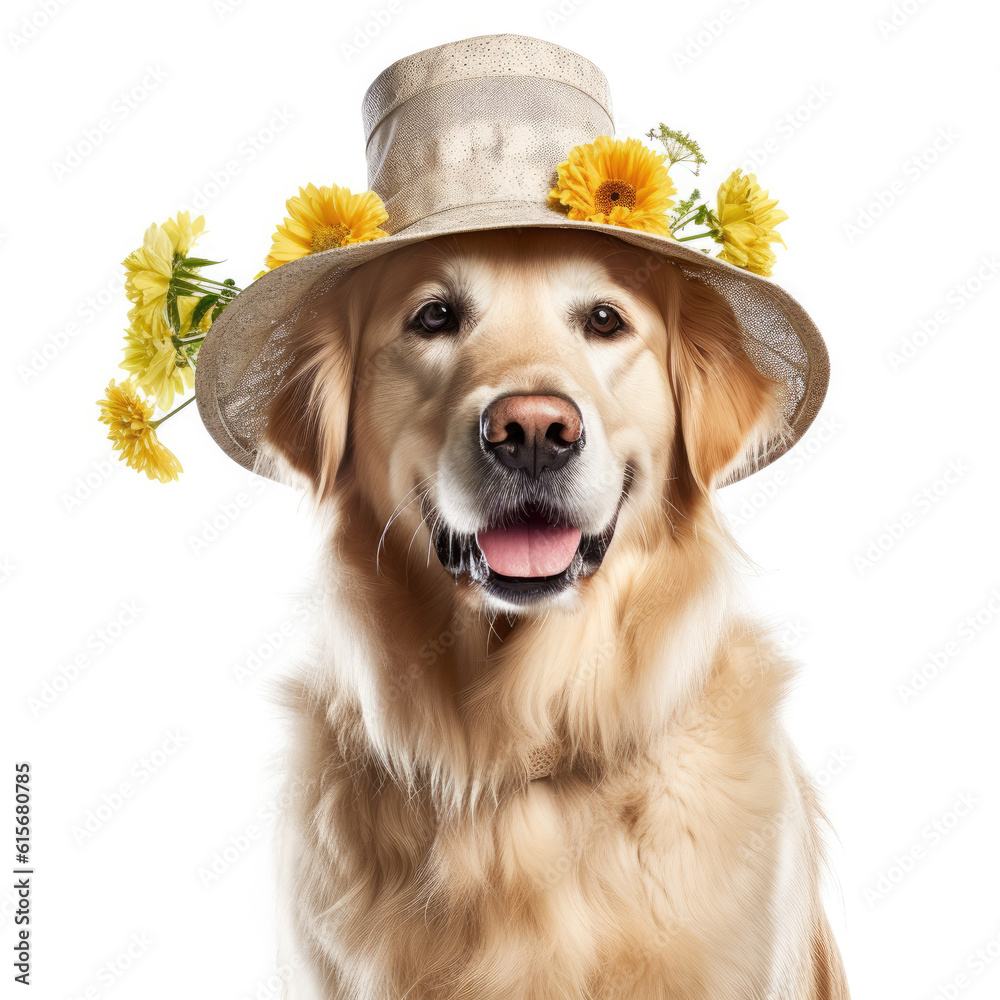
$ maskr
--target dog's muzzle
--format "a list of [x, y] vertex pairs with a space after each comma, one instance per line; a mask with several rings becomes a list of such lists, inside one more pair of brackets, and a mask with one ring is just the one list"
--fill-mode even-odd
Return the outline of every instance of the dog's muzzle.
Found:
[[483, 586], [489, 594], [515, 606], [524, 606], [557, 593], [598, 570], [614, 534], [617, 510], [609, 525], [595, 535], [582, 531], [573, 514], [574, 480], [581, 473], [577, 465], [586, 442], [584, 420], [574, 401], [559, 396], [509, 395], [497, 399], [484, 410], [479, 421], [479, 452], [475, 472], [485, 499], [484, 526], [472, 534], [457, 533], [438, 521], [433, 542], [442, 565], [458, 579], [464, 576]]

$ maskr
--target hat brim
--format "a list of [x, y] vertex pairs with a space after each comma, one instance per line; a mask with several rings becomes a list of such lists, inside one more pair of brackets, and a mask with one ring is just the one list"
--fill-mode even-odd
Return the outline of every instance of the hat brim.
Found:
[[247, 469], [269, 476], [269, 464], [258, 462], [258, 446], [265, 432], [270, 402], [282, 388], [291, 360], [287, 335], [301, 311], [318, 296], [326, 294], [353, 269], [397, 249], [440, 236], [505, 229], [564, 229], [594, 231], [666, 257], [722, 294], [743, 326], [746, 352], [759, 370], [788, 386], [785, 417], [791, 433], [757, 456], [753, 465], [732, 475], [722, 486], [756, 472], [785, 453], [807, 430], [823, 402], [830, 373], [826, 345], [812, 320], [795, 299], [772, 281], [668, 238], [618, 226], [571, 220], [544, 204], [508, 202], [454, 208], [427, 217], [389, 236], [309, 255], [271, 270], [240, 293], [212, 326], [197, 358], [196, 393], [200, 417], [215, 440], [230, 457]]

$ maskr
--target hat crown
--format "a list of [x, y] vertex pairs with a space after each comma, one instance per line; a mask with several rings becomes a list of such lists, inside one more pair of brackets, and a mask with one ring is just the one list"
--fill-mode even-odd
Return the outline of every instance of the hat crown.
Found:
[[572, 147], [614, 131], [608, 83], [604, 75], [591, 61], [559, 45], [532, 37], [507, 34], [476, 37], [430, 49], [402, 58], [382, 72], [369, 87], [363, 103], [369, 187], [380, 196], [390, 216], [383, 228], [393, 233], [430, 216], [459, 207], [510, 202], [543, 203], [555, 179], [555, 169]]

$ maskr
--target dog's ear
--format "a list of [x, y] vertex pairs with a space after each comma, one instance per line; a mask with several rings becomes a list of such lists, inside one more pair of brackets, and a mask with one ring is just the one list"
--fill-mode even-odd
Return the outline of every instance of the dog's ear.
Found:
[[319, 500], [330, 496], [346, 448], [354, 353], [347, 310], [330, 301], [320, 300], [305, 318], [297, 320], [288, 335], [291, 360], [283, 386], [270, 403], [264, 440], [270, 452], [280, 457], [295, 476], [304, 478]]
[[697, 280], [687, 279], [677, 271], [671, 282], [670, 302], [665, 305], [668, 321], [667, 366], [678, 409], [678, 461], [686, 464], [684, 479], [701, 494], [707, 494], [730, 472], [739, 468], [781, 433], [780, 394], [784, 387], [758, 370], [744, 350], [741, 328], [736, 315], [718, 292]]

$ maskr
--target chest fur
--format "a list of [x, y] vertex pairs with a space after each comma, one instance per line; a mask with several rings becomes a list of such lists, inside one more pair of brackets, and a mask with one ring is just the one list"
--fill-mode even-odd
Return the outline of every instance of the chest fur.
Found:
[[333, 767], [329, 755], [309, 808], [311, 834], [304, 841], [311, 856], [301, 870], [311, 872], [312, 937], [352, 988], [376, 988], [370, 995], [391, 995], [416, 986], [415, 996], [438, 997], [706, 997], [729, 965], [766, 967], [771, 940], [769, 891], [796, 822], [787, 823], [791, 807], [780, 761], [765, 744], [734, 755], [695, 728], [677, 730], [661, 750], [592, 781], [566, 774], [533, 782], [496, 802], [480, 803], [476, 809], [441, 814], [430, 795], [414, 795], [345, 764]]

